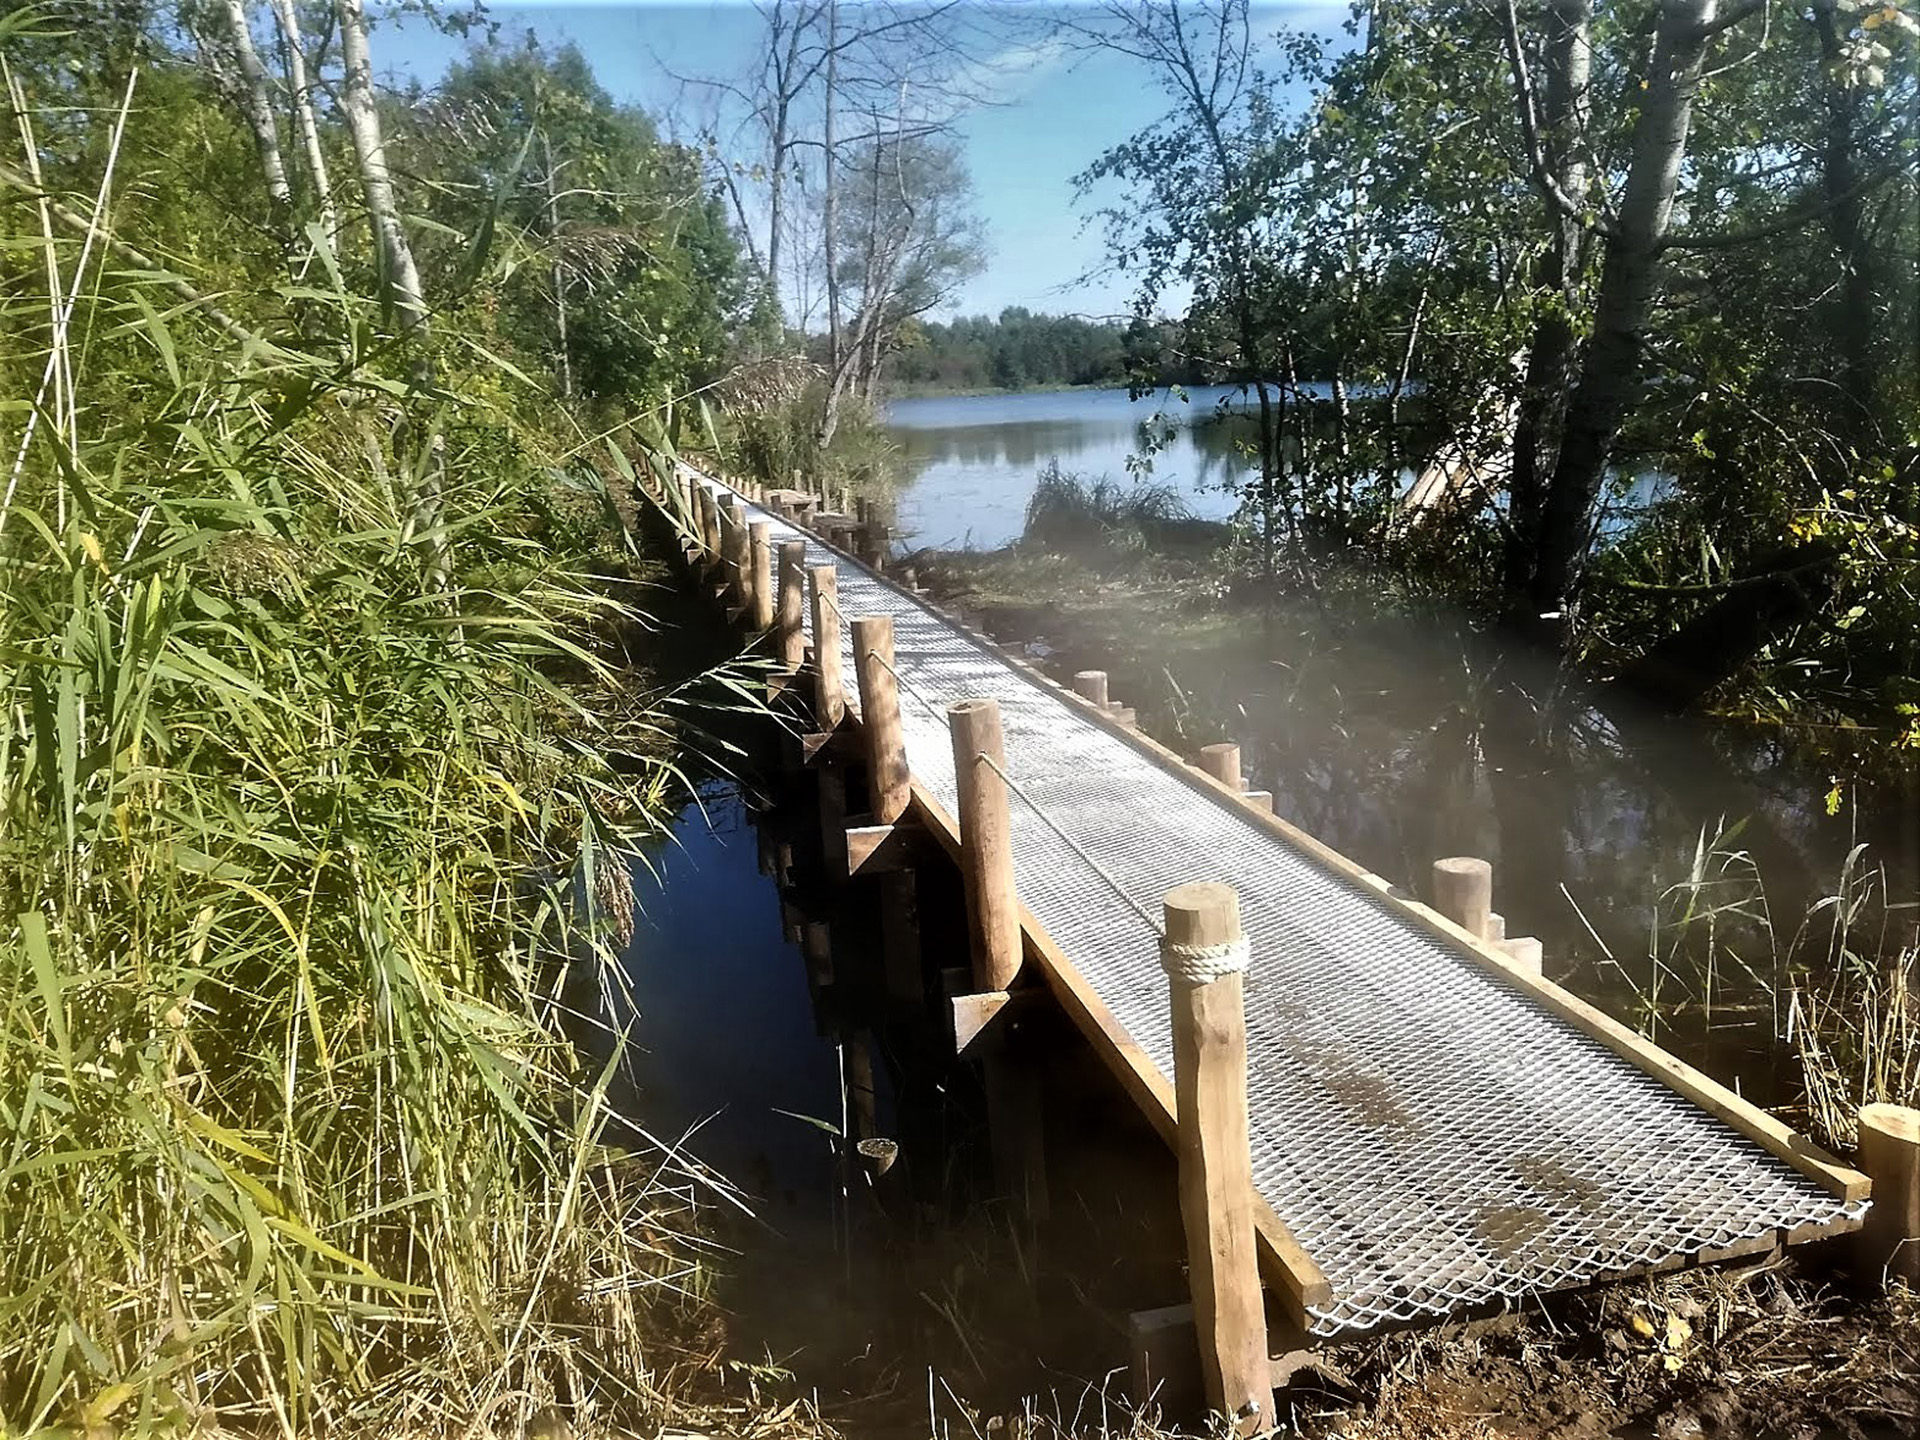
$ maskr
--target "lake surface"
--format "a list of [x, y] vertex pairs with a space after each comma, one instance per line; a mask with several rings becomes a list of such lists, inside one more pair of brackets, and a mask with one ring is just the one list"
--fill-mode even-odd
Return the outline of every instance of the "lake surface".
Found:
[[[1196, 517], [1224, 520], [1237, 504], [1228, 486], [1251, 467], [1236, 449], [1230, 427], [1215, 423], [1223, 403], [1243, 408], [1246, 399], [1228, 387], [1195, 387], [1182, 396], [1164, 391], [1134, 402], [1125, 390], [1087, 390], [895, 400], [888, 405], [884, 419], [901, 455], [896, 527], [904, 543], [916, 547], [993, 549], [1019, 538], [1037, 473], [1051, 461], [1090, 480], [1106, 477], [1126, 486], [1138, 478], [1173, 487]], [[1161, 441], [1147, 473], [1129, 469], [1147, 447], [1143, 430], [1149, 426]]]

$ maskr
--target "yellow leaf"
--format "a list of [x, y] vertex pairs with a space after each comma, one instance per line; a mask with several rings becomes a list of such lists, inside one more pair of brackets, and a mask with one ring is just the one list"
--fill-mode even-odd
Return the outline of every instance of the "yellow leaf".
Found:
[[1693, 1333], [1690, 1323], [1677, 1314], [1669, 1314], [1666, 1329], [1666, 1344], [1668, 1349], [1675, 1352], [1684, 1350]]
[[1651, 1320], [1642, 1313], [1637, 1312], [1631, 1317], [1630, 1326], [1635, 1333], [1646, 1339], [1652, 1339], [1655, 1334], [1655, 1328]]

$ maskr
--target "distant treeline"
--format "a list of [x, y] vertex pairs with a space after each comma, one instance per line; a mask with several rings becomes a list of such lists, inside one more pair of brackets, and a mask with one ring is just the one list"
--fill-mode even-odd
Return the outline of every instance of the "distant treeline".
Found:
[[1169, 360], [1163, 328], [1146, 322], [1036, 314], [1023, 307], [1007, 307], [996, 318], [984, 316], [959, 317], [948, 323], [924, 322], [903, 327], [897, 352], [890, 358], [888, 377], [894, 388], [954, 390], [1023, 389], [1063, 386], [1121, 386], [1133, 379], [1150, 379], [1159, 383], [1191, 383], [1199, 378]]

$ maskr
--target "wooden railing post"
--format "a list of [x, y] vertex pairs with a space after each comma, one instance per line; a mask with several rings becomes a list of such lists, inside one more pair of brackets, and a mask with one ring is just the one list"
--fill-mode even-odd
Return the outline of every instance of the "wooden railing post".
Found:
[[748, 603], [750, 625], [755, 632], [763, 632], [772, 627], [774, 620], [774, 599], [772, 583], [771, 536], [772, 522], [760, 521], [750, 525], [750, 564], [751, 592]]
[[718, 503], [714, 490], [703, 481], [695, 481], [699, 527], [703, 552], [702, 563], [709, 566], [719, 564], [722, 555]]
[[1022, 955], [1021, 921], [1014, 876], [1008, 788], [1001, 772], [1005, 763], [1003, 726], [998, 701], [983, 698], [958, 701], [948, 707], [957, 787], [962, 870], [969, 917], [976, 991], [1008, 991], [1020, 969]]
[[723, 536], [724, 574], [733, 602], [743, 608], [748, 604], [750, 591], [750, 537], [743, 503], [736, 497], [729, 499], [724, 511]]
[[1080, 696], [1104, 711], [1109, 708], [1109, 689], [1107, 672], [1100, 670], [1085, 670], [1076, 673], [1073, 680], [1073, 688]]
[[1234, 791], [1239, 792], [1243, 787], [1239, 744], [1231, 742], [1222, 742], [1202, 747], [1200, 754], [1200, 766], [1209, 775]]
[[1493, 871], [1490, 862], [1472, 857], [1449, 857], [1434, 861], [1432, 868], [1432, 892], [1434, 909], [1477, 938], [1488, 941], [1491, 933]]
[[866, 746], [874, 822], [891, 825], [905, 812], [910, 798], [910, 773], [905, 751], [896, 681], [893, 672], [894, 650], [893, 621], [889, 615], [856, 618], [851, 625], [861, 709], [861, 720]]
[[1872, 1181], [1871, 1205], [1858, 1238], [1858, 1269], [1864, 1281], [1877, 1286], [1896, 1278], [1920, 1288], [1920, 1110], [1891, 1104], [1870, 1104], [1861, 1109], [1858, 1119], [1858, 1163]]
[[803, 665], [805, 656], [804, 599], [806, 544], [803, 540], [789, 540], [779, 544], [779, 585], [776, 622], [777, 653], [782, 670], [796, 674]]
[[816, 681], [814, 702], [817, 722], [821, 731], [832, 731], [840, 725], [845, 715], [845, 698], [841, 651], [841, 620], [837, 597], [837, 568], [831, 564], [809, 569], [815, 677]]
[[1172, 1010], [1180, 1200], [1204, 1382], [1210, 1404], [1230, 1418], [1242, 1436], [1273, 1427], [1274, 1411], [1254, 1220], [1247, 1091], [1247, 1055], [1243, 979], [1248, 953], [1235, 891], [1223, 883], [1203, 882], [1179, 886], [1164, 895], [1161, 961], [1169, 977]]

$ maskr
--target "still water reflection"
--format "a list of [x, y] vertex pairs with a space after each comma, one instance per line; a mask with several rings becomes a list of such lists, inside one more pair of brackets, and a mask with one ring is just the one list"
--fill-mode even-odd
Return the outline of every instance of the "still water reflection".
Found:
[[1128, 484], [1136, 477], [1129, 463], [1143, 452], [1143, 429], [1161, 442], [1143, 479], [1174, 488], [1196, 516], [1223, 520], [1236, 506], [1227, 487], [1249, 469], [1232, 426], [1218, 423], [1222, 403], [1244, 408], [1244, 397], [1224, 387], [1195, 387], [1183, 396], [1165, 391], [1133, 402], [1125, 390], [1092, 390], [898, 400], [889, 405], [885, 416], [889, 434], [902, 453], [898, 526], [910, 546], [993, 549], [1019, 538], [1037, 471], [1056, 459], [1062, 470]]

